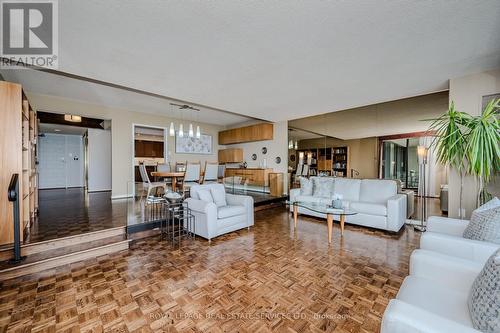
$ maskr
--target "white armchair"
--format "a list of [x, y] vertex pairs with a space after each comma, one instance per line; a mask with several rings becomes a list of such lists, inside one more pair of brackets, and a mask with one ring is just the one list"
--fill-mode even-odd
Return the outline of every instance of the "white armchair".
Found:
[[500, 245], [489, 242], [466, 239], [462, 237], [463, 233], [469, 222], [468, 220], [463, 220], [441, 217], [433, 216], [428, 219], [426, 232], [422, 234], [420, 241], [420, 248], [463, 259], [475, 261], [484, 264], [487, 260], [500, 246]]
[[253, 198], [250, 196], [227, 194], [222, 184], [208, 184], [206, 185], [193, 185], [190, 190], [191, 197], [186, 200], [187, 204], [195, 218], [195, 232], [196, 234], [209, 240], [220, 235], [244, 228], [249, 228], [254, 225], [254, 211]]
[[467, 302], [470, 290], [475, 279], [481, 271], [483, 265], [479, 263], [424, 250], [415, 250], [412, 254], [410, 261], [410, 275], [404, 281], [395, 299], [391, 300], [383, 316], [381, 328], [381, 333], [419, 333], [423, 332], [430, 333], [446, 332], [469, 333], [481, 333], [473, 328]]

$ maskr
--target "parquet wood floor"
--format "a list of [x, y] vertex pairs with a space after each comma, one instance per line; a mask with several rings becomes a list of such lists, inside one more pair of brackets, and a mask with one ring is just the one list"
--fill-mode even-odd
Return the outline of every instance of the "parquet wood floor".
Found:
[[89, 232], [97, 231], [127, 225], [127, 200], [111, 200], [111, 192], [101, 192], [87, 193], [81, 188], [73, 188], [69, 189], [61, 189], [39, 190], [39, 216], [31, 228], [27, 243], [34, 243], [64, 237], [78, 235]]
[[389, 300], [395, 296], [402, 281], [408, 272], [409, 255], [418, 242], [420, 236], [408, 227], [397, 235], [355, 226], [346, 225], [345, 235], [341, 240], [338, 224], [334, 230], [333, 244], [328, 247], [326, 225], [323, 220], [300, 216], [298, 229], [294, 233], [292, 217], [282, 208], [256, 212], [256, 225], [249, 231], [243, 230], [216, 238], [210, 245], [204, 239], [186, 240], [178, 247], [154, 237], [144, 239], [133, 244], [129, 250], [53, 269], [40, 274], [6, 281], [0, 285], [0, 332], [270, 332], [377, 332], [385, 308]]

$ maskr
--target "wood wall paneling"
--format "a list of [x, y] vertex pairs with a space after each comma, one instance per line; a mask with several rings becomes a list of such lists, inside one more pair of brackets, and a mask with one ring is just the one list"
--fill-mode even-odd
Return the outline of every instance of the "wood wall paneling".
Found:
[[20, 185], [20, 220], [23, 221], [23, 217], [22, 200], [23, 196], [22, 147], [22, 89], [20, 85], [6, 82], [0, 82], [0, 187], [0, 244], [7, 244], [13, 242], [13, 207], [12, 203], [8, 201], [7, 192], [11, 177], [15, 173], [19, 173]]

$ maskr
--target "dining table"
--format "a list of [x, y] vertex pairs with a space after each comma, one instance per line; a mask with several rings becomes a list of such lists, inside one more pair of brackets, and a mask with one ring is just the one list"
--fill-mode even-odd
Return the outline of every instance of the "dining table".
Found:
[[164, 178], [171, 178], [172, 180], [172, 190], [175, 191], [176, 191], [177, 183], [177, 179], [180, 178], [184, 177], [185, 172], [179, 172], [171, 171], [167, 172], [157, 171], [153, 171], [155, 172], [151, 172], [151, 175], [155, 177]]
[[[185, 172], [181, 171], [168, 171], [170, 172], [164, 171], [166, 172], [160, 171], [154, 171], [150, 173], [153, 177], [166, 178], [171, 178], [172, 180], [172, 190], [176, 192], [177, 184], [177, 179], [179, 178], [183, 178], [185, 174]], [[200, 177], [202, 177], [204, 173], [204, 171], [200, 172]]]

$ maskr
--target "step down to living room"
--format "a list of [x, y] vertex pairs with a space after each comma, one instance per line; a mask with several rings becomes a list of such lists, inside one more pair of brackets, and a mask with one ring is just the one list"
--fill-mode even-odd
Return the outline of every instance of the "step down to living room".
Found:
[[12, 249], [0, 249], [0, 281], [22, 276], [28, 274], [37, 273], [60, 266], [128, 249], [130, 240], [127, 240], [126, 227], [119, 227], [98, 231], [83, 234], [30, 244], [26, 244], [21, 247], [21, 252], [25, 259], [21, 262], [17, 264], [11, 264], [7, 261], [12, 257]]

